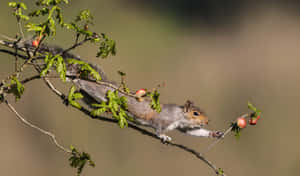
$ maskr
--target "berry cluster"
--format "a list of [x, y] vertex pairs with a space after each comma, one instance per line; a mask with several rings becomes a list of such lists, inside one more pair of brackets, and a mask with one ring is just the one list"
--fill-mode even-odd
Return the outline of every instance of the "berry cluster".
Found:
[[[245, 117], [239, 117], [236, 122], [238, 127], [241, 128], [245, 128], [247, 124], [247, 121]], [[249, 121], [248, 121], [250, 125], [256, 125], [258, 120], [260, 119], [260, 115], [256, 116], [250, 116], [250, 117]]]

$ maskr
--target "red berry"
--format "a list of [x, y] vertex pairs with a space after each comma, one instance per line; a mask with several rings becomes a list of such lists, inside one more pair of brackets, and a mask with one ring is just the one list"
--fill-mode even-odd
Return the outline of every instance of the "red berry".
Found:
[[237, 119], [237, 126], [240, 128], [245, 128], [247, 123], [245, 118], [243, 117], [241, 117]]
[[32, 42], [32, 46], [37, 47], [38, 47], [39, 43], [39, 41], [37, 40], [33, 40]]
[[252, 118], [249, 120], [249, 124], [252, 125], [256, 125], [258, 118]]
[[250, 125], [256, 125], [257, 121], [260, 119], [260, 115], [259, 115], [255, 118], [256, 117], [252, 117], [249, 121]]
[[145, 95], [146, 94], [146, 90], [144, 89], [140, 89], [136, 91], [135, 95], [139, 97], [141, 97]]

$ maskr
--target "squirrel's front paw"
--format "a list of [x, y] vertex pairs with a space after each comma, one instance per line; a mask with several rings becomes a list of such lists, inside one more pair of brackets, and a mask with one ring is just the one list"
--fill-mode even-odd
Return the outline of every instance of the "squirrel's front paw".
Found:
[[220, 131], [215, 131], [211, 133], [211, 136], [215, 138], [219, 138], [217, 139], [221, 138], [224, 138], [224, 133]]
[[172, 138], [164, 134], [161, 134], [157, 136], [161, 139], [161, 141], [164, 143], [169, 142], [173, 139]]

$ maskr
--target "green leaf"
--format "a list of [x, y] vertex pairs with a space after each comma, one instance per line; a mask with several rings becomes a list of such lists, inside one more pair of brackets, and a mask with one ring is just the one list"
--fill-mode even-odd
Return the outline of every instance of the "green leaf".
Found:
[[107, 35], [103, 34], [101, 34], [103, 39], [104, 39], [104, 40], [100, 42], [100, 45], [99, 50], [96, 56], [96, 57], [107, 58], [109, 55], [110, 54], [114, 56], [116, 53], [116, 43], [115, 41], [108, 38]]
[[118, 120], [119, 127], [122, 128], [129, 126], [127, 120], [133, 121], [133, 118], [128, 115], [127, 112], [127, 98], [123, 96], [119, 97], [117, 89], [116, 91], [112, 91], [108, 90], [106, 94], [107, 101], [105, 103], [104, 101], [99, 104], [92, 104], [93, 107], [97, 107], [90, 113], [94, 116], [98, 116], [105, 112], [111, 112], [114, 119]]
[[63, 15], [62, 16], [61, 8], [57, 7], [56, 10], [56, 15], [57, 13], [56, 18], [56, 20], [57, 18], [59, 23], [63, 28], [64, 24]]
[[101, 108], [103, 107], [106, 107], [106, 103], [103, 101], [102, 100], [101, 104], [97, 104], [96, 103], [94, 104], [90, 104], [94, 107]]
[[221, 168], [219, 168], [217, 174], [218, 175], [224, 175], [224, 170]]
[[123, 109], [127, 109], [128, 107], [127, 102], [127, 98], [125, 96], [121, 96], [123, 97], [120, 97], [120, 105], [121, 105]]
[[68, 4], [69, 1], [67, 0], [38, 0], [36, 3], [37, 6], [53, 6], [61, 4], [62, 2], [66, 4]]
[[56, 61], [56, 70], [59, 74], [61, 79], [62, 79], [63, 82], [66, 82], [66, 66], [64, 60], [62, 56], [58, 55]]
[[53, 16], [54, 11], [56, 11], [57, 6], [53, 6], [49, 12], [48, 16], [48, 20], [51, 19], [52, 19], [52, 14]]
[[78, 109], [81, 109], [82, 107], [78, 102], [74, 101], [70, 101], [69, 104], [74, 107]]
[[22, 9], [26, 10], [27, 8], [27, 7], [24, 3], [16, 2], [10, 2], [9, 1], [8, 6], [12, 7], [14, 11], [13, 14], [15, 17], [16, 15], [18, 22], [20, 19], [25, 20], [29, 20], [29, 16], [23, 14]]
[[93, 16], [91, 14], [90, 10], [86, 9], [88, 10], [84, 10], [80, 11], [80, 12], [76, 17], [75, 22], [84, 21], [85, 21], [86, 24], [93, 24], [92, 19], [93, 21]]
[[74, 146], [70, 146], [71, 152], [71, 157], [69, 158], [70, 166], [77, 169], [77, 175], [80, 175], [82, 172], [85, 166], [87, 162], [89, 166], [95, 167], [95, 163], [91, 160], [91, 158], [89, 154], [84, 152], [78, 152], [78, 151]]
[[252, 113], [251, 114], [251, 118], [256, 118], [261, 115], [261, 113], [262, 111], [256, 108], [252, 103], [248, 102], [248, 108], [252, 111], [254, 112]]
[[253, 104], [248, 101], [248, 108], [253, 111], [256, 112], [257, 109], [255, 108]]
[[53, 18], [50, 18], [48, 21], [49, 25], [48, 25], [51, 35], [55, 36], [56, 34], [56, 27], [55, 22]]
[[43, 68], [40, 74], [41, 77], [43, 77], [47, 75], [51, 67], [54, 66], [56, 67], [56, 70], [60, 77], [63, 82], [66, 82], [66, 65], [64, 59], [61, 55], [56, 55], [54, 56], [50, 53], [46, 53], [45, 58], [44, 60], [46, 65], [45, 68]]
[[74, 92], [73, 97], [75, 100], [84, 98], [84, 96], [80, 93], [75, 93]]
[[83, 98], [83, 95], [81, 93], [77, 92], [76, 93], [76, 89], [75, 86], [72, 86], [69, 91], [68, 98], [68, 100], [69, 104], [78, 109], [81, 109], [82, 107], [76, 100]]
[[21, 97], [23, 94], [25, 89], [24, 85], [20, 83], [18, 79], [16, 77], [12, 77], [11, 81], [9, 86], [10, 88], [8, 92], [8, 93], [12, 93], [15, 97], [16, 101], [18, 101]]
[[89, 74], [90, 75], [95, 79], [98, 81], [102, 80], [101, 79], [101, 75], [87, 63], [83, 61], [74, 59], [68, 59], [68, 63], [71, 64], [77, 64], [81, 66], [81, 71], [85, 71], [89, 73], [88, 74], [88, 75], [86, 75], [82, 74], [84, 75], [80, 75], [82, 76], [86, 79], [88, 79], [88, 77]]
[[126, 76], [126, 73], [122, 71], [118, 71], [118, 74], [121, 76]]
[[50, 11], [49, 8], [43, 7], [42, 9], [36, 10], [29, 13], [28, 15], [32, 17], [37, 17], [41, 15], [43, 16], [50, 13], [48, 12]]
[[25, 3], [15, 2], [9, 2], [8, 5], [9, 7], [16, 8], [24, 8], [22, 9], [27, 10], [27, 7]]
[[241, 134], [241, 128], [239, 128], [239, 127], [236, 122], [231, 124], [232, 128], [231, 131], [233, 131], [236, 138], [237, 139], [239, 139]]
[[20, 8], [21, 7], [25, 10], [27, 10], [27, 5], [26, 7], [25, 3], [18, 3], [20, 4]]
[[39, 24], [32, 23], [28, 23], [24, 26], [27, 28], [27, 31], [32, 31], [39, 32], [43, 30], [43, 27]]
[[156, 89], [153, 93], [152, 91], [150, 95], [151, 101], [150, 105], [152, 109], [156, 110], [158, 113], [161, 112], [161, 108], [159, 98], [160, 95]]
[[[37, 16], [37, 17], [41, 15], [44, 16], [44, 15], [48, 15], [46, 21], [40, 24], [33, 24], [27, 25], [29, 31], [41, 32], [43, 28], [43, 32], [49, 36], [55, 36], [56, 34], [56, 19], [58, 22], [62, 27], [66, 25], [64, 24], [63, 20], [63, 16], [61, 10], [61, 8], [57, 5], [61, 3], [61, 0], [41, 0], [36, 3], [39, 5], [49, 6], [48, 7], [44, 7], [38, 10], [32, 11], [34, 12], [29, 13], [29, 16]], [[39, 27], [41, 28], [36, 28]]]
[[95, 109], [91, 111], [91, 115], [94, 116], [99, 116], [103, 113], [107, 111], [107, 108], [105, 107], [100, 107], [102, 108]]
[[10, 2], [9, 1], [8, 6], [14, 8], [17, 6], [17, 3], [15, 2]]
[[26, 20], [26, 21], [30, 19], [29, 16], [24, 15], [20, 15], [20, 17], [22, 20]]
[[4, 96], [1, 92], [0, 97], [0, 102], [1, 104], [4, 100]]
[[41, 70], [40, 76], [43, 77], [47, 75], [51, 67], [52, 67], [57, 56], [52, 56], [49, 52], [45, 57], [44, 62], [45, 60], [46, 66], [42, 71]]
[[69, 101], [72, 101], [73, 100], [73, 96], [76, 90], [75, 86], [72, 86], [69, 91], [68, 98]]
[[100, 38], [98, 37], [93, 37], [91, 41], [91, 42], [96, 43], [100, 42]]
[[124, 123], [128, 121], [124, 120], [124, 118], [120, 118], [119, 123], [118, 121], [120, 128], [124, 128], [126, 124], [127, 123]]

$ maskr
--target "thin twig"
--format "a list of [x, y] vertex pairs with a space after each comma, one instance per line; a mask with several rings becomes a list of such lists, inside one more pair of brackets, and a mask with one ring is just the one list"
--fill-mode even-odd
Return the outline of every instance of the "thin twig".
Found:
[[12, 38], [2, 34], [0, 34], [0, 37], [4, 38], [4, 39], [12, 41], [16, 41], [16, 39], [14, 38]]
[[[222, 136], [209, 145], [206, 150], [201, 153], [204, 154], [208, 152], [210, 150], [218, 143], [223, 139], [224, 139], [227, 134], [232, 130], [233, 126], [231, 125], [224, 133]], [[248, 114], [244, 114], [239, 117], [241, 117], [245, 118], [246, 116], [247, 118]]]
[[121, 89], [113, 84], [106, 82], [101, 81], [97, 81], [85, 80], [88, 81], [95, 82], [97, 84], [106, 86], [116, 90], [119, 92], [131, 97], [136, 98], [141, 98], [133, 94], [129, 93], [126, 92]]
[[79, 46], [80, 46], [87, 42], [91, 40], [93, 38], [86, 38], [80, 42], [76, 42], [70, 47], [66, 49], [62, 52], [59, 54], [65, 55], [63, 54], [67, 53], [72, 50]]
[[21, 39], [16, 39], [15, 43], [14, 41], [15, 55], [15, 72], [17, 72], [18, 68], [18, 57], [17, 53], [18, 55], [17, 43], [20, 42]]
[[56, 146], [65, 152], [70, 153], [71, 153], [73, 152], [68, 149], [67, 149], [60, 144], [58, 142], [56, 139], [55, 135], [52, 133], [43, 129], [42, 129], [39, 127], [31, 123], [21, 116], [10, 103], [6, 100], [5, 101], [6, 105], [8, 106], [11, 111], [15, 113], [19, 120], [23, 121], [21, 122], [32, 128], [37, 130], [42, 133], [52, 138], [52, 140]]
[[227, 134], [232, 130], [232, 126], [230, 126], [224, 133], [221, 137], [217, 139], [207, 147], [207, 149], [202, 152], [203, 155], [213, 148], [213, 147], [223, 139], [224, 139]]
[[45, 77], [41, 77], [38, 73], [38, 75], [36, 75], [26, 78], [25, 79], [20, 81], [23, 85], [24, 84], [31, 81], [36, 79], [47, 78], [61, 78], [58, 76], [53, 76], [49, 75]]
[[[57, 89], [55, 87], [48, 78], [44, 77], [43, 78], [43, 79], [47, 86], [57, 95], [62, 98], [63, 98], [65, 97], [63, 93], [62, 93]], [[34, 67], [39, 74], [40, 74], [41, 70], [40, 66], [38, 65], [34, 65]]]
[[64, 97], [64, 94], [62, 93], [57, 89], [56, 89], [49, 79], [45, 78], [44, 79], [44, 80], [47, 86], [57, 95], [61, 97]]
[[28, 57], [21, 54], [16, 53], [18, 52], [13, 52], [8, 50], [2, 49], [0, 49], [0, 52], [2, 52], [15, 56], [16, 58], [18, 57], [22, 58], [26, 60], [20, 67], [21, 68], [15, 68], [17, 69], [14, 73], [10, 74], [7, 78], [1, 81], [1, 82], [5, 82], [10, 79], [14, 76], [19, 77], [20, 73], [23, 72], [24, 68], [28, 65], [29, 65], [29, 63], [33, 60], [37, 58], [35, 57], [28, 58]]
[[18, 50], [16, 48], [15, 53], [15, 73], [18, 69], [18, 59], [17, 52]]
[[80, 33], [76, 33], [75, 44], [77, 44], [79, 39]]
[[25, 80], [19, 81], [23, 84], [24, 84], [31, 81], [36, 79], [40, 79], [41, 78], [40, 75], [34, 75], [34, 76], [27, 78], [23, 79]]
[[20, 33], [21, 33], [22, 39], [26, 39], [25, 38], [22, 27], [20, 18], [17, 20]]
[[[17, 53], [4, 49], [0, 49], [0, 52], [6, 53], [14, 56], [14, 55], [18, 55], [17, 56], [22, 58], [23, 59], [27, 59], [28, 57], [21, 54]], [[1, 41], [0, 40], [0, 42], [1, 42]]]

